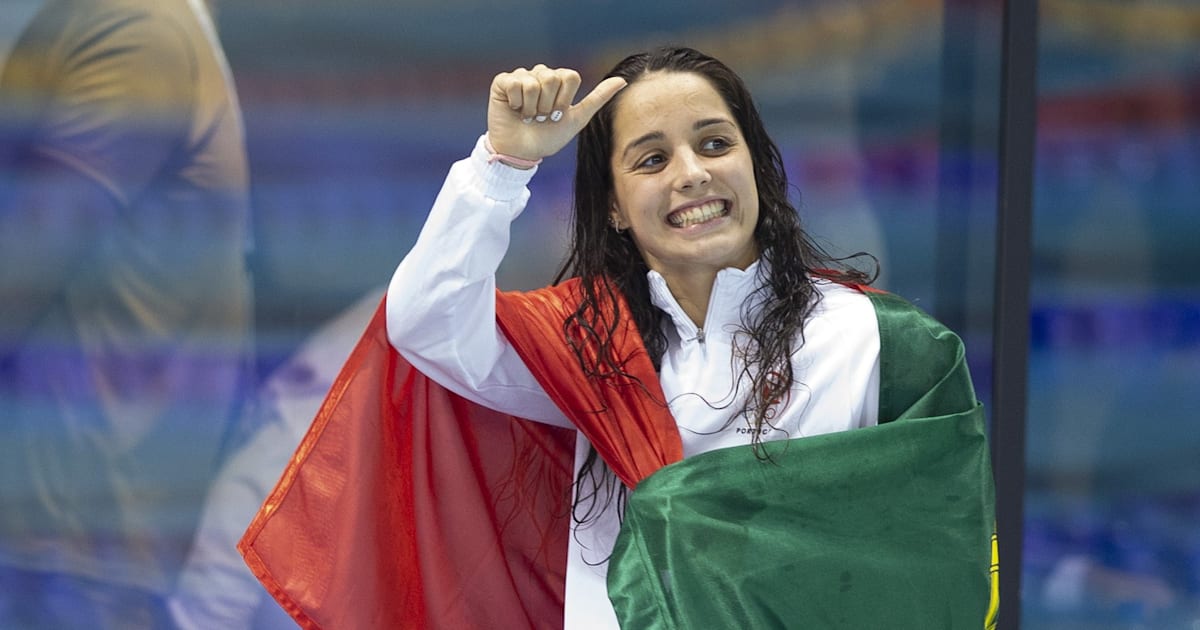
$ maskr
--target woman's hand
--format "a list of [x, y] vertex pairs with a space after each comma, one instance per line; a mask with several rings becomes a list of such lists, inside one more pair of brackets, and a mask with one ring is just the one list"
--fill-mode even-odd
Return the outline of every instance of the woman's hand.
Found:
[[530, 70], [522, 68], [497, 75], [492, 82], [488, 107], [488, 136], [494, 150], [498, 153], [533, 161], [552, 155], [562, 149], [586, 124], [596, 112], [626, 85], [626, 80], [615, 77], [604, 80], [577, 104], [571, 105], [582, 82], [577, 71], [564, 68], [551, 69], [539, 63]]

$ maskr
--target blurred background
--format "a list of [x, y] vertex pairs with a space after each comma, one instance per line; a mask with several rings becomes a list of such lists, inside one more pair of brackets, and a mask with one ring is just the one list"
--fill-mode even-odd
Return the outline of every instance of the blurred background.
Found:
[[[745, 78], [784, 157], [804, 221], [834, 253], [871, 252], [882, 263], [879, 285], [925, 307], [964, 336], [980, 397], [990, 402], [994, 274], [1001, 55], [1001, 2], [979, 0], [637, 1], [453, 0], [219, 0], [215, 20], [241, 101], [251, 182], [257, 371], [262, 382], [255, 428], [238, 446], [255, 456], [230, 455], [218, 480], [241, 485], [241, 495], [210, 494], [203, 522], [219, 533], [192, 551], [196, 577], [235, 539], [282, 467], [261, 446], [286, 459], [400, 258], [409, 249], [451, 163], [465, 156], [485, 127], [486, 90], [494, 73], [541, 62], [578, 68], [589, 88], [610, 65], [629, 52], [664, 43], [691, 45], [724, 60]], [[1038, 93], [1027, 422], [1025, 534], [1021, 604], [1023, 629], [1200, 628], [1200, 30], [1200, 0], [1045, 0], [1039, 3]], [[562, 259], [573, 169], [570, 149], [542, 165], [499, 278], [503, 289], [528, 289], [548, 284]], [[287, 627], [253, 583], [237, 600], [213, 605], [248, 628]], [[42, 1], [6, 0], [0, 12], [0, 60]], [[197, 578], [180, 580], [180, 610], [202, 611], [216, 595]], [[236, 569], [223, 564], [225, 584], [236, 583]]]

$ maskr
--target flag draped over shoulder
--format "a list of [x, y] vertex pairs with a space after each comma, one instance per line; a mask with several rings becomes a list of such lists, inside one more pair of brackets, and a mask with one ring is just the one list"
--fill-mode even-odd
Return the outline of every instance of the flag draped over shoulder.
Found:
[[[547, 289], [497, 295], [498, 324], [547, 392], [632, 492], [609, 570], [609, 593], [623, 627], [642, 629], [711, 627], [839, 627], [958, 628], [983, 626], [988, 606], [993, 524], [991, 479], [981, 410], [974, 397], [958, 337], [894, 295], [871, 292], [881, 330], [880, 427], [769, 444], [766, 461], [745, 447], [718, 450], [682, 460], [679, 438], [650, 361], [628, 316], [616, 319], [613, 353], [624, 374], [591, 379], [567, 340], [580, 338], [563, 323], [581, 299], [577, 280]], [[387, 342], [382, 305], [339, 377], [283, 477], [238, 545], [253, 571], [294, 618], [305, 628], [432, 628], [561, 627], [573, 433], [488, 411], [448, 393], [406, 364]], [[601, 318], [625, 306], [601, 294]]]
[[597, 287], [598, 312], [589, 315], [598, 327], [612, 330], [611, 359], [622, 371], [595, 378], [585, 372], [572, 344], [552, 341], [568, 338], [576, 342], [590, 365], [600, 366], [599, 352], [576, 323], [563, 326], [582, 299], [580, 279], [574, 278], [554, 287], [526, 293], [500, 293], [497, 300], [497, 318], [502, 331], [556, 405], [584, 435], [614, 474], [629, 488], [635, 488], [640, 481], [664, 466], [682, 460], [682, 445], [677, 426], [667, 406], [656, 371], [620, 293]]
[[283, 475], [238, 545], [248, 565], [284, 609], [303, 627], [323, 630], [373, 628], [405, 629], [428, 628], [561, 627], [574, 432], [497, 413], [468, 402], [443, 389], [407, 364], [387, 341], [382, 303], [350, 356]]

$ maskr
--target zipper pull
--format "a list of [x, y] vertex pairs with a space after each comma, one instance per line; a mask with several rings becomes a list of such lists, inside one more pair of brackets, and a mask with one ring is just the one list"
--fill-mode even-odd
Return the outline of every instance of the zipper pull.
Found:
[[693, 339], [701, 344], [705, 344], [705, 333], [703, 328], [697, 329], [697, 336]]

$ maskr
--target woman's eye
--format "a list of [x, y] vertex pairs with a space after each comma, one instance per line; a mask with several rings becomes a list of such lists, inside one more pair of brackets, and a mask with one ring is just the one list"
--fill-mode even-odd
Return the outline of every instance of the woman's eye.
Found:
[[655, 154], [647, 157], [637, 164], [639, 168], [652, 168], [660, 165], [665, 161], [663, 156]]
[[729, 141], [723, 138], [711, 138], [703, 142], [702, 149], [706, 151], [722, 151], [727, 149], [731, 146]]

